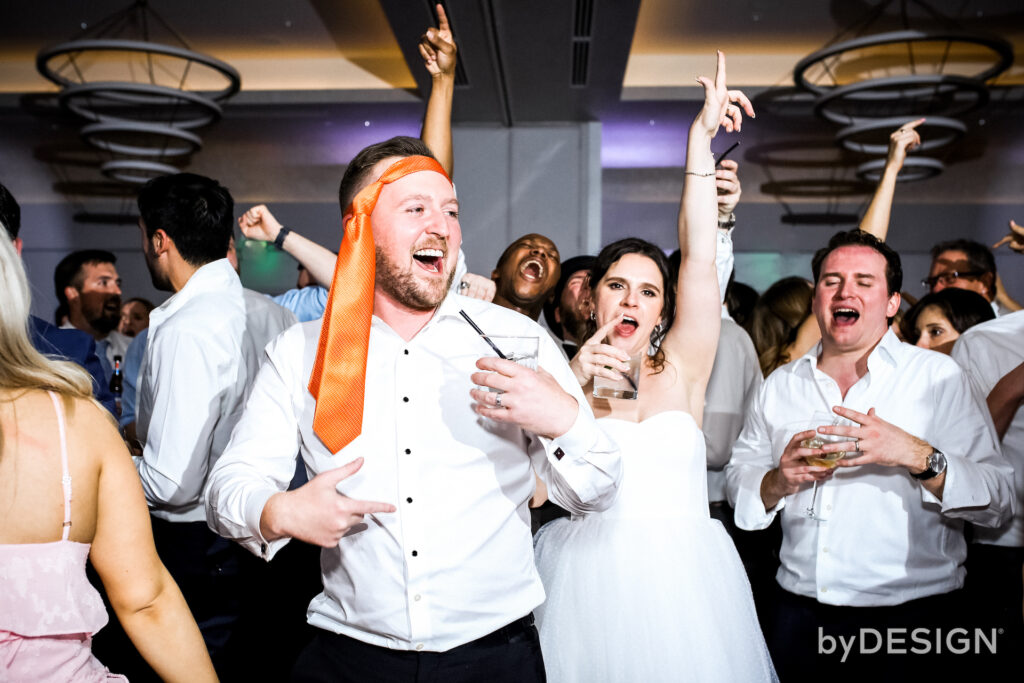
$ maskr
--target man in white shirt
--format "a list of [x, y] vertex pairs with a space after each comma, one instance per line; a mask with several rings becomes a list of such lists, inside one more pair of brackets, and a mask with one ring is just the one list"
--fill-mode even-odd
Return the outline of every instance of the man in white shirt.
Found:
[[68, 321], [62, 328], [78, 329], [92, 336], [96, 343], [98, 355], [108, 383], [113, 372], [116, 356], [123, 360], [131, 338], [117, 331], [120, 320], [121, 296], [121, 280], [116, 269], [116, 255], [106, 250], [80, 250], [67, 255], [57, 266], [54, 273], [55, 292], [61, 307], [67, 309]]
[[[321, 322], [301, 323], [273, 342], [230, 444], [211, 474], [206, 492], [209, 525], [268, 560], [292, 537], [320, 544], [324, 591], [309, 604], [308, 622], [322, 630], [296, 663], [293, 680], [411, 681], [428, 669], [444, 681], [540, 681], [544, 674], [531, 612], [545, 597], [534, 564], [527, 503], [533, 493], [535, 469], [560, 505], [579, 512], [606, 508], [613, 501], [621, 474], [618, 448], [600, 431], [578, 385], [554, 343], [537, 323], [499, 306], [449, 293], [461, 238], [456, 201], [449, 179], [435, 162], [424, 160], [432, 169], [410, 173], [384, 185], [370, 215], [377, 260], [360, 433], [334, 455], [313, 429], [317, 402], [308, 389], [321, 333]], [[419, 139], [397, 138], [364, 149], [348, 166], [338, 194], [348, 227], [352, 199], [364, 188], [371, 192], [384, 172], [431, 154]], [[527, 335], [539, 338], [539, 372], [500, 359], [459, 313], [462, 308], [488, 335]], [[312, 477], [301, 488], [286, 492], [298, 451]], [[474, 385], [501, 389], [504, 393], [474, 389]]]
[[192, 609], [220, 675], [228, 680], [237, 674], [229, 655], [232, 636], [240, 627], [240, 615], [260, 566], [230, 542], [213, 534], [206, 525], [202, 492], [210, 469], [226, 446], [260, 362], [262, 346], [273, 334], [262, 327], [278, 324], [271, 315], [251, 330], [247, 328], [247, 302], [238, 276], [226, 256], [234, 227], [233, 201], [228, 191], [213, 180], [190, 173], [155, 178], [143, 187], [138, 198], [144, 255], [155, 287], [175, 293], [153, 312], [139, 375], [136, 430], [143, 452], [135, 461], [151, 513], [157, 549]]
[[[956, 626], [966, 553], [962, 520], [986, 526], [1000, 526], [1012, 513], [1012, 470], [999, 453], [989, 419], [973, 397], [965, 374], [950, 358], [901, 343], [887, 327], [899, 307], [902, 273], [898, 254], [872, 236], [858, 230], [837, 234], [812, 260], [815, 285], [813, 308], [823, 339], [811, 352], [770, 374], [753, 403], [727, 469], [729, 491], [739, 528], [764, 529], [781, 510], [783, 537], [777, 604], [764, 630], [781, 680], [813, 680], [834, 673], [887, 675], [947, 671], [948, 662], [936, 654], [936, 638], [946, 643], [946, 628]], [[849, 438], [817, 448], [803, 446], [816, 433], [805, 426], [818, 410], [857, 426], [824, 426], [820, 432]], [[804, 458], [839, 452], [851, 453], [835, 470], [809, 465]], [[884, 657], [870, 653], [875, 644], [857, 641], [864, 628], [880, 632]], [[921, 646], [909, 640], [911, 631], [932, 643], [929, 657], [915, 657]], [[838, 642], [852, 644], [849, 651], [835, 647]], [[806, 513], [813, 500], [815, 519]], [[890, 638], [903, 639], [890, 648]], [[816, 500], [810, 485], [818, 485]]]
[[966, 371], [979, 400], [987, 403], [1001, 442], [1002, 453], [1014, 468], [1015, 479], [1016, 511], [1012, 519], [997, 529], [975, 527], [967, 561], [968, 575], [966, 588], [982, 626], [997, 626], [1015, 635], [1019, 644], [1024, 626], [1021, 607], [1024, 602], [1021, 574], [1024, 563], [1024, 411], [1020, 408], [1024, 395], [1024, 311], [1019, 311], [972, 327], [957, 339], [951, 355]]

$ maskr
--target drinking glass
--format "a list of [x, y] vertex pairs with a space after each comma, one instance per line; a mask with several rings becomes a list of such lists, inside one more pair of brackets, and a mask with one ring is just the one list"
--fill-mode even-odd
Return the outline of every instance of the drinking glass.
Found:
[[[800, 442], [800, 447], [820, 449], [827, 443], [837, 443], [854, 441], [854, 437], [817, 433], [818, 427], [845, 424], [841, 417], [831, 413], [820, 411], [814, 413], [811, 419], [799, 427], [798, 432], [815, 430], [815, 435]], [[811, 466], [834, 468], [838, 466], [838, 461], [847, 456], [845, 450], [805, 457], [805, 462]], [[816, 479], [812, 484], [812, 499], [809, 505], [805, 508], [804, 512], [807, 517], [820, 522], [828, 521], [815, 510], [818, 483]]]

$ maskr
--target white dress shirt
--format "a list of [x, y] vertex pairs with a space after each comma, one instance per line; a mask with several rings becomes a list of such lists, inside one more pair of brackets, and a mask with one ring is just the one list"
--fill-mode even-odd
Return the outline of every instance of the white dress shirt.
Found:
[[[307, 389], [321, 328], [316, 321], [294, 326], [272, 343], [231, 443], [211, 474], [207, 490], [207, 511], [210, 527], [269, 560], [288, 539], [267, 542], [260, 534], [260, 519], [266, 500], [289, 485], [298, 451], [311, 476], [365, 457], [361, 471], [340, 483], [338, 489], [354, 499], [394, 503], [397, 513], [372, 515], [321, 556], [324, 591], [311, 602], [307, 615], [312, 625], [380, 646], [405, 650], [444, 651], [483, 636], [523, 616], [543, 601], [544, 591], [534, 565], [528, 503], [535, 489], [534, 470], [547, 482], [551, 498], [562, 507], [578, 513], [608, 508], [614, 500], [622, 470], [617, 446], [600, 430], [575, 378], [554, 343], [538, 324], [519, 314], [486, 302], [449, 294], [429, 323], [408, 343], [376, 316], [371, 325], [361, 435], [333, 456], [313, 432], [315, 401]], [[495, 354], [458, 314], [461, 307], [489, 334], [538, 336], [540, 364], [580, 403], [574, 427], [553, 441], [481, 417], [472, 411], [471, 376], [478, 358]]]
[[730, 458], [733, 446], [741, 431], [748, 407], [763, 382], [763, 378], [755, 349], [747, 332], [730, 318], [723, 306], [721, 329], [713, 367], [706, 390], [702, 429], [706, 444], [708, 495], [710, 502], [724, 501], [726, 497], [726, 480], [724, 468]]
[[137, 434], [144, 445], [143, 455], [134, 459], [153, 515], [169, 521], [189, 522], [206, 520], [201, 495], [210, 467], [226, 445], [244, 403], [248, 381], [260, 361], [253, 341], [246, 334], [246, 307], [240, 279], [225, 258], [199, 267], [183, 288], [151, 313], [147, 345], [138, 380]]
[[[855, 606], [892, 605], [957, 589], [963, 585], [966, 549], [961, 519], [991, 527], [1003, 523], [1012, 513], [1012, 470], [998, 451], [990, 418], [975, 399], [963, 370], [947, 356], [901, 343], [889, 330], [868, 357], [868, 372], [842, 396], [837, 382], [816, 367], [820, 343], [806, 355], [776, 370], [766, 380], [751, 407], [726, 472], [737, 526], [744, 529], [765, 529], [781, 509], [783, 540], [778, 581], [785, 590], [829, 604]], [[942, 501], [929, 492], [903, 468], [874, 465], [838, 469], [831, 480], [819, 484], [816, 508], [829, 521], [820, 523], [807, 517], [804, 511], [812, 499], [810, 483], [766, 512], [760, 492], [762, 478], [776, 465], [788, 441], [816, 411], [829, 411], [837, 404], [865, 413], [874, 407], [878, 416], [943, 451], [948, 461]]]
[[[1024, 311], [1009, 314], [975, 326], [966, 331], [955, 343], [952, 356], [966, 371], [979, 401], [983, 403], [997, 382], [1024, 361]], [[1024, 547], [1024, 409], [1018, 409], [1001, 442], [1002, 453], [1015, 470], [1016, 512], [1011, 522], [997, 529], [975, 528], [974, 542], [1003, 546]]]

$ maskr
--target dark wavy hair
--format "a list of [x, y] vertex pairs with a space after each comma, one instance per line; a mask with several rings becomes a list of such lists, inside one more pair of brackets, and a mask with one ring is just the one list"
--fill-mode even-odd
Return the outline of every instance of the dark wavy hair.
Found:
[[916, 329], [916, 322], [923, 311], [930, 306], [935, 306], [950, 323], [957, 332], [961, 334], [972, 326], [995, 318], [995, 314], [988, 300], [978, 292], [956, 288], [948, 287], [940, 291], [925, 295], [906, 313], [901, 322], [901, 331], [905, 340], [915, 345], [920, 337]]
[[[661, 343], [674, 321], [675, 314], [676, 284], [669, 261], [662, 250], [656, 244], [637, 238], [625, 238], [605, 246], [598, 255], [595, 263], [591, 269], [590, 287], [596, 303], [596, 294], [598, 286], [609, 269], [626, 254], [636, 253], [649, 258], [655, 263], [663, 279], [663, 294], [662, 323], [653, 329], [650, 338], [650, 344], [656, 348], [656, 353], [650, 358], [655, 372], [660, 372], [664, 369], [665, 357], [664, 352], [661, 348]], [[586, 320], [585, 325], [585, 340], [597, 332], [596, 320]]]

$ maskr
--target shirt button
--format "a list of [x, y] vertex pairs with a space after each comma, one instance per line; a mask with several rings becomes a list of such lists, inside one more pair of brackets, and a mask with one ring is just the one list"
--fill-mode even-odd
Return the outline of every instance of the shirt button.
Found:
[[409, 355], [409, 350], [407, 349], [404, 350], [404, 355]]
[[829, 548], [825, 547], [822, 550], [823, 553], [825, 554], [829, 553]]
[[407, 403], [409, 402], [409, 398], [407, 397], [403, 397], [402, 401]]
[[413, 557], [417, 557], [418, 555], [418, 551], [414, 550], [411, 553], [411, 554]]
[[261, 554], [266, 554], [267, 550], [267, 544], [265, 543], [261, 543], [260, 548]]
[[406, 503], [412, 503], [413, 501], [414, 500], [410, 497], [407, 497], [406, 501], [408, 502]]
[[826, 593], [828, 592], [828, 588], [826, 587], [822, 587], [821, 590], [822, 593]]
[[413, 601], [419, 601], [421, 600], [421, 596], [420, 594], [416, 594], [413, 599], [415, 600]]
[[832, 510], [832, 506], [830, 504], [826, 505], [826, 507], [827, 512]]
[[417, 643], [415, 647], [416, 650], [418, 651], [422, 651], [424, 648], [424, 644], [420, 643]]

